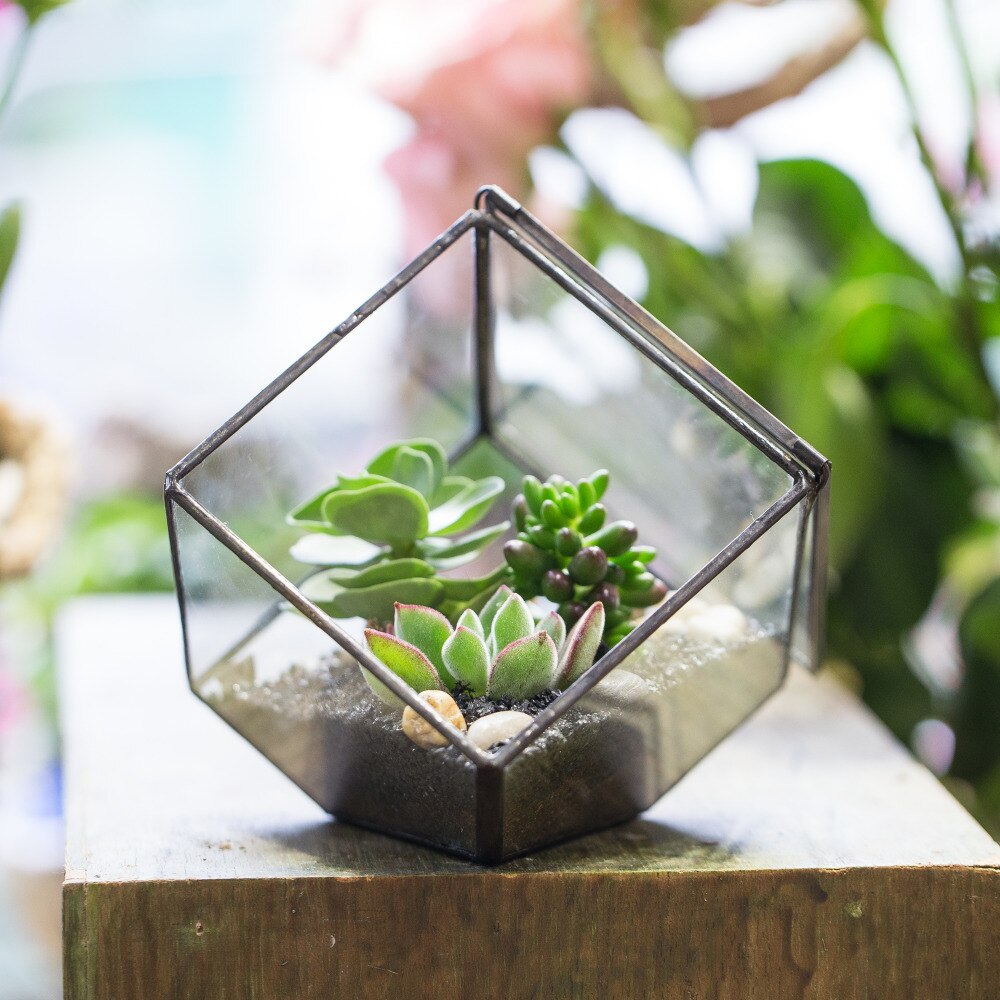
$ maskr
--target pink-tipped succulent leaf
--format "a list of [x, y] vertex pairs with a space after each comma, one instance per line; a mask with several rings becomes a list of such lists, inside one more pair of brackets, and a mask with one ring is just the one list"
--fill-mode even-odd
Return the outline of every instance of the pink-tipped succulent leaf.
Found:
[[569, 632], [560, 659], [556, 683], [559, 688], [568, 687], [592, 665], [601, 642], [605, 621], [605, 611], [602, 603], [595, 603], [590, 606]]

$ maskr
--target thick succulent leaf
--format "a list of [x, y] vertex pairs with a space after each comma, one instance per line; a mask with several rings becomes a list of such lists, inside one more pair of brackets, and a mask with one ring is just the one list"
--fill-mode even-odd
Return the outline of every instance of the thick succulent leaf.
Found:
[[[392, 635], [372, 629], [365, 629], [365, 636], [369, 647], [374, 656], [418, 693], [427, 690], [438, 690], [443, 688], [441, 679], [434, 667], [425, 655], [415, 646]], [[380, 689], [388, 691], [386, 687], [379, 682], [369, 672], [365, 671], [366, 678], [377, 694], [381, 695]]]
[[496, 498], [505, 488], [504, 481], [500, 477], [492, 476], [481, 480], [431, 511], [427, 533], [433, 535], [448, 534], [466, 530], [476, 524], [488, 511]]
[[421, 438], [394, 443], [374, 458], [367, 467], [368, 473], [393, 478], [399, 453], [404, 450], [416, 451], [425, 455], [431, 463], [433, 471], [434, 491], [444, 478], [447, 468], [447, 456], [439, 443], [431, 439]]
[[498, 653], [514, 642], [530, 635], [534, 630], [534, 621], [524, 599], [518, 594], [512, 593], [496, 613], [491, 626], [490, 637], [490, 644], [494, 652]]
[[444, 662], [450, 675], [457, 681], [466, 684], [474, 696], [485, 694], [489, 677], [490, 659], [485, 641], [475, 630], [460, 624], [445, 643], [443, 649]]
[[426, 535], [428, 525], [428, 506], [422, 495], [410, 487], [389, 483], [377, 483], [358, 490], [337, 490], [325, 499], [322, 506], [323, 518], [341, 533], [353, 535], [372, 542], [387, 542], [398, 543], [411, 542]]
[[438, 579], [428, 578], [398, 580], [358, 589], [346, 589], [330, 580], [325, 573], [312, 578], [300, 587], [303, 593], [327, 614], [335, 618], [359, 617], [368, 620], [387, 622], [392, 620], [396, 601], [400, 600], [429, 606], [437, 604], [442, 596], [442, 588]]
[[604, 526], [601, 530], [585, 539], [585, 544], [589, 546], [598, 546], [611, 558], [623, 555], [629, 551], [639, 535], [637, 529], [633, 522], [621, 520]]
[[561, 616], [555, 611], [549, 611], [540, 621], [538, 625], [539, 630], [548, 632], [552, 637], [557, 649], [561, 649], [566, 638], [566, 630], [565, 623]]
[[492, 597], [488, 599], [479, 613], [479, 618], [484, 630], [484, 635], [490, 635], [495, 615], [513, 593], [510, 587], [506, 585], [501, 585]]
[[510, 574], [507, 565], [501, 565], [489, 574], [481, 577], [464, 579], [441, 579], [444, 590], [445, 598], [452, 600], [471, 600], [485, 590], [492, 590]]
[[488, 692], [491, 697], [529, 698], [550, 687], [554, 680], [558, 657], [556, 648], [551, 636], [543, 631], [521, 638], [503, 648], [493, 663], [489, 677]]
[[388, 477], [367, 473], [354, 476], [338, 474], [335, 486], [337, 490], [356, 490], [361, 489], [367, 486], [383, 483], [393, 483], [392, 479]]
[[418, 491], [428, 500], [433, 495], [438, 485], [434, 477], [434, 468], [430, 458], [424, 453], [408, 447], [403, 447], [397, 452], [394, 464], [393, 479]]
[[605, 610], [603, 604], [599, 602], [590, 606], [569, 633], [561, 654], [556, 682], [556, 686], [561, 689], [569, 686], [591, 666], [601, 642], [605, 623]]
[[323, 518], [322, 507], [326, 499], [336, 491], [336, 487], [328, 487], [299, 506], [286, 515], [286, 522], [291, 525], [302, 528], [308, 528], [313, 530], [334, 531]]
[[463, 627], [472, 631], [481, 638], [485, 640], [485, 631], [478, 615], [470, 608], [463, 611], [457, 622], [457, 627]]
[[394, 609], [394, 629], [396, 636], [421, 650], [447, 682], [452, 681], [443, 659], [442, 650], [445, 643], [452, 635], [452, 628], [447, 618], [439, 612], [429, 607], [413, 604], [396, 603]]
[[444, 572], [459, 569], [474, 561], [479, 557], [480, 553], [471, 553], [447, 559], [438, 559], [427, 555], [423, 550], [418, 547], [418, 554], [432, 564], [438, 572]]
[[319, 566], [360, 568], [370, 565], [383, 556], [389, 550], [358, 538], [317, 533], [302, 536], [290, 549], [291, 556], [299, 562]]
[[666, 584], [656, 578], [652, 584], [644, 588], [635, 590], [624, 587], [619, 588], [619, 596], [621, 604], [626, 607], [635, 608], [650, 607], [660, 603], [666, 596], [667, 592]]
[[454, 475], [445, 476], [431, 501], [432, 509], [443, 505], [451, 500], [459, 494], [475, 485], [475, 481], [465, 476]]
[[542, 503], [544, 499], [542, 483], [534, 476], [529, 475], [524, 477], [522, 484], [522, 493], [530, 510], [536, 517], [540, 516]]
[[428, 537], [422, 540], [419, 545], [422, 556], [437, 565], [442, 561], [449, 561], [459, 557], [475, 557], [487, 546], [499, 538], [510, 526], [510, 521], [505, 521], [500, 524], [479, 529], [455, 539]]
[[328, 497], [341, 490], [355, 490], [380, 483], [389, 482], [389, 480], [374, 475], [367, 475], [358, 477], [338, 477], [335, 484], [324, 489], [286, 515], [286, 522], [297, 527], [326, 532], [336, 535], [343, 534], [327, 522], [323, 513], [323, 506]]
[[597, 500], [601, 499], [609, 484], [609, 471], [601, 469], [587, 477], [594, 489]]
[[383, 561], [369, 568], [359, 570], [344, 568], [331, 569], [326, 576], [331, 582], [349, 589], [357, 589], [395, 581], [434, 577], [435, 569], [423, 560], [411, 558]]

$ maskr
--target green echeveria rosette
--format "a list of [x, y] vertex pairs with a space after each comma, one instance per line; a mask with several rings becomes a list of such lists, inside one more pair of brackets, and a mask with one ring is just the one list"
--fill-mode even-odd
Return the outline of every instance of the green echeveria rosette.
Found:
[[446, 453], [436, 441], [417, 439], [392, 444], [374, 458], [360, 476], [338, 476], [334, 484], [293, 510], [286, 518], [290, 524], [309, 532], [291, 548], [291, 555], [300, 562], [323, 568], [300, 585], [304, 594], [334, 618], [359, 617], [382, 624], [391, 621], [397, 601], [435, 608], [454, 621], [465, 609], [480, 607], [510, 573], [506, 566], [475, 579], [449, 578], [441, 574], [472, 561], [509, 528], [509, 521], [471, 531], [486, 515], [506, 484], [496, 476], [476, 480], [449, 473]]
[[575, 484], [555, 475], [543, 483], [533, 476], [524, 477], [521, 495], [514, 500], [513, 512], [518, 535], [504, 545], [504, 555], [514, 575], [514, 589], [527, 599], [541, 595], [556, 603], [567, 626], [571, 626], [595, 603], [603, 604], [606, 614], [604, 640], [611, 647], [636, 627], [633, 619], [637, 610], [657, 604], [666, 596], [666, 587], [648, 568], [656, 553], [652, 547], [637, 545], [638, 531], [633, 522], [621, 520], [606, 524], [606, 509], [600, 501], [608, 485], [609, 472], [601, 470]]
[[[479, 614], [468, 608], [461, 614], [455, 628], [441, 612], [427, 607], [395, 603], [392, 632], [367, 629], [364, 635], [373, 654], [415, 691], [444, 690], [467, 693], [474, 697], [529, 699], [543, 692], [567, 688], [591, 666], [601, 643], [606, 618], [602, 603], [591, 605], [569, 632], [559, 614], [550, 611], [537, 623], [523, 597], [502, 586], [490, 597]], [[365, 671], [368, 684], [381, 699], [394, 706], [400, 700], [382, 683]]]

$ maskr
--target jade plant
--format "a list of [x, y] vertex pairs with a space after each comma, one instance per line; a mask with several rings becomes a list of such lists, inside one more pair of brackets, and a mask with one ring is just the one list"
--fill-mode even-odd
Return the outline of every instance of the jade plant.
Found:
[[603, 469], [574, 484], [555, 474], [544, 483], [530, 475], [523, 478], [522, 491], [512, 506], [518, 535], [504, 546], [504, 556], [514, 575], [512, 585], [519, 594], [528, 599], [541, 595], [558, 605], [558, 613], [569, 627], [598, 602], [605, 608], [604, 642], [611, 647], [633, 629], [636, 610], [658, 604], [666, 595], [666, 586], [647, 569], [656, 553], [652, 547], [637, 545], [638, 531], [633, 522], [622, 520], [606, 523], [606, 509], [600, 501], [609, 483], [609, 473]]
[[[602, 603], [591, 604], [568, 633], [561, 617], [551, 610], [537, 624], [524, 598], [501, 585], [478, 614], [470, 608], [462, 613], [455, 628], [441, 613], [433, 608], [396, 603], [392, 633], [367, 628], [365, 634], [371, 653], [416, 691], [445, 690], [475, 697], [528, 699], [545, 691], [565, 689], [592, 665], [601, 642], [605, 615]], [[387, 687], [366, 671], [365, 676], [375, 693], [392, 705], [399, 701]]]
[[506, 484], [496, 475], [476, 480], [449, 472], [447, 457], [439, 443], [425, 438], [397, 442], [376, 455], [359, 476], [339, 475], [334, 483], [288, 514], [288, 523], [307, 532], [290, 550], [296, 560], [321, 568], [302, 585], [303, 593], [334, 618], [360, 617], [379, 624], [392, 620], [394, 604], [401, 601], [435, 608], [454, 621], [466, 609], [480, 607], [510, 572], [504, 564], [485, 576], [472, 579], [450, 578], [442, 574], [475, 559], [507, 530], [509, 522], [469, 531], [483, 519]]

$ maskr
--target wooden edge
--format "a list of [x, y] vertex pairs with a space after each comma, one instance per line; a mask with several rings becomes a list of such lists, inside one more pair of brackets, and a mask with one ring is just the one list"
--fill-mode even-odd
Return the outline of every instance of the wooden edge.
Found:
[[510, 1000], [540, 996], [687, 997], [739, 1000], [764, 993], [777, 998], [810, 996], [889, 1000], [993, 997], [1000, 974], [1000, 867], [929, 866], [907, 868], [572, 874], [538, 873], [499, 879], [484, 872], [436, 876], [432, 891], [424, 875], [393, 878], [201, 880], [192, 882], [67, 884], [65, 889], [67, 938], [66, 1000], [133, 996], [136, 983], [149, 984], [148, 996], [205, 997], [434, 997], [439, 1000], [502, 996]]

